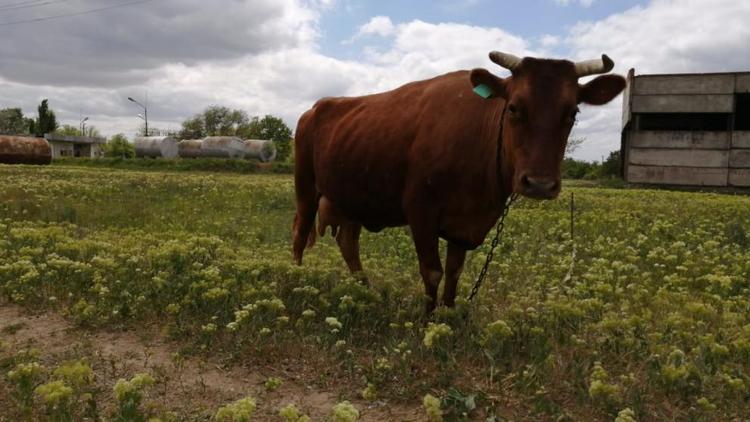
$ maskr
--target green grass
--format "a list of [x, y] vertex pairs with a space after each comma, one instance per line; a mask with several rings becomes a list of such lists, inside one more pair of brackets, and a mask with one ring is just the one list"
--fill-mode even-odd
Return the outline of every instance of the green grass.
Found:
[[255, 160], [208, 158], [187, 159], [183, 158], [165, 159], [141, 158], [100, 158], [96, 159], [76, 158], [58, 158], [53, 160], [52, 165], [57, 166], [135, 170], [150, 171], [211, 172], [251, 174], [255, 173], [291, 173], [293, 169], [290, 163], [283, 162], [261, 163]]
[[[379, 398], [419, 404], [426, 392], [441, 397], [445, 414], [456, 414], [471, 394], [484, 414], [518, 418], [609, 420], [628, 407], [639, 420], [729, 420], [748, 416], [750, 401], [750, 197], [650, 190], [567, 187], [556, 201], [519, 200], [510, 213], [498, 252], [475, 304], [460, 299], [455, 310], [437, 309], [429, 327], [422, 318], [422, 287], [409, 231], [403, 228], [363, 235], [362, 256], [372, 287], [364, 287], [348, 275], [334, 242], [327, 236], [306, 254], [303, 267], [291, 265], [290, 238], [294, 210], [292, 177], [285, 175], [252, 175], [48, 167], [0, 166], [0, 293], [7, 300], [32, 308], [57, 309], [84, 327], [134, 327], [144, 323], [159, 323], [194, 353], [219, 354], [238, 361], [297, 360], [302, 379], [340, 389], [344, 399], [372, 384]], [[466, 295], [485, 258], [487, 244], [469, 254], [458, 294]], [[571, 241], [568, 200], [571, 191], [576, 197], [575, 238]], [[570, 266], [574, 241], [577, 256]]]

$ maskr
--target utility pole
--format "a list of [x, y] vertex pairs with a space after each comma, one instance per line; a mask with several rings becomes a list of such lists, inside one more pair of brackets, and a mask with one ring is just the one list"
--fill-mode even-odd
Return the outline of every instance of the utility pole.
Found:
[[79, 124], [79, 130], [81, 134], [81, 136], [85, 136], [85, 122], [90, 118], [88, 117], [84, 117], [86, 118], [82, 118]]
[[[148, 125], [147, 106], [142, 104], [131, 97], [128, 97], [128, 100], [142, 107], [144, 111], [142, 116], [141, 113], [137, 116], [144, 120], [145, 124], [145, 136], [149, 136]], [[146, 105], [147, 103], [147, 92], [146, 94]]]

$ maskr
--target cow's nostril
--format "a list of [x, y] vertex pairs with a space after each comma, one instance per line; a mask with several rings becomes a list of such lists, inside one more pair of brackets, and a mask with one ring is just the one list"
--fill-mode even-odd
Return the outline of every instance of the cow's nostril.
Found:
[[538, 178], [523, 176], [522, 181], [523, 187], [527, 189], [531, 189], [540, 192], [554, 192], [558, 188], [559, 184], [558, 180], [547, 178]]

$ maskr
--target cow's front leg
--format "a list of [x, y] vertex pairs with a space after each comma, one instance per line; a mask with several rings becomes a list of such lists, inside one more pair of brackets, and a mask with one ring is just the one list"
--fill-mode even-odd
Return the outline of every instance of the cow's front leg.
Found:
[[449, 307], [453, 307], [455, 304], [455, 300], [458, 282], [463, 269], [466, 253], [466, 249], [452, 242], [448, 242], [446, 261], [445, 268], [446, 266], [446, 277], [442, 299], [442, 304]]
[[419, 218], [411, 220], [415, 222], [410, 224], [411, 231], [419, 261], [420, 273], [424, 283], [427, 300], [425, 310], [428, 315], [435, 309], [437, 302], [439, 285], [443, 275], [443, 271], [439, 254], [439, 243], [436, 224], [429, 224], [430, 219], [424, 218]]

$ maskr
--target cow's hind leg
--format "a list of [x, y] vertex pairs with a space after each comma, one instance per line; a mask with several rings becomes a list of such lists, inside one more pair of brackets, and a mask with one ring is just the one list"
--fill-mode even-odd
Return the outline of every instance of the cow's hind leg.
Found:
[[367, 285], [368, 281], [364, 274], [360, 258], [359, 238], [361, 233], [362, 225], [347, 221], [341, 225], [336, 237], [341, 253], [348, 267], [353, 274], [358, 274], [363, 282]]
[[298, 123], [294, 144], [295, 152], [295, 169], [294, 173], [296, 206], [296, 213], [293, 225], [293, 259], [296, 264], [301, 265], [304, 248], [314, 245], [316, 233], [313, 229], [318, 206], [319, 193], [315, 181], [314, 158], [313, 149], [315, 138], [314, 126], [310, 122], [314, 109], [303, 114]]
[[296, 212], [293, 227], [293, 258], [295, 263], [299, 265], [301, 264], [303, 254], [305, 247], [311, 247], [315, 242], [315, 238], [316, 234], [314, 230], [315, 217], [317, 212], [319, 195], [313, 182], [313, 178], [297, 172], [295, 176], [296, 204]]
[[455, 300], [458, 282], [463, 269], [466, 253], [466, 249], [452, 242], [448, 242], [446, 261], [445, 283], [443, 289], [442, 304], [449, 307], [453, 307], [455, 304]]
[[417, 218], [410, 218], [410, 226], [419, 262], [420, 270], [420, 274], [424, 283], [427, 300], [425, 308], [426, 314], [429, 314], [436, 308], [439, 285], [443, 275], [443, 269], [440, 261], [436, 219], [428, 218], [419, 218], [423, 216], [414, 216]]
[[293, 258], [295, 263], [301, 265], [304, 248], [312, 246], [315, 242], [315, 233], [313, 229], [316, 212], [316, 206], [317, 200], [312, 203], [300, 203], [298, 200], [297, 207], [297, 211], [295, 217], [293, 235]]

